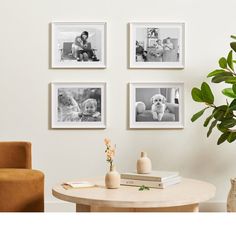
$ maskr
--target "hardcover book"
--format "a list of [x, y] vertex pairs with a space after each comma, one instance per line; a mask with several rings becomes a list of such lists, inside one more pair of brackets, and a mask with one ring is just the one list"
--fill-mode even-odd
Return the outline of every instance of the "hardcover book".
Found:
[[168, 181], [164, 182], [152, 181], [143, 180], [127, 179], [121, 179], [121, 185], [132, 186], [139, 186], [137, 187], [143, 186], [143, 185], [147, 187], [154, 188], [163, 189], [169, 186], [180, 183], [181, 181], [181, 177], [179, 176], [174, 178], [173, 178]]
[[153, 170], [151, 173], [147, 174], [137, 174], [136, 172], [132, 172], [122, 173], [121, 175], [121, 179], [126, 179], [139, 180], [143, 180], [156, 181], [163, 182], [175, 177], [179, 176], [179, 173], [177, 172], [159, 171]]

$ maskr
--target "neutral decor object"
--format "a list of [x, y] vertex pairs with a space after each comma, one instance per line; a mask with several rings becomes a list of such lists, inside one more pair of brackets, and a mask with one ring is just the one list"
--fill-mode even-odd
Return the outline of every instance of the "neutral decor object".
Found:
[[184, 68], [184, 23], [160, 23], [130, 23], [130, 68]]
[[227, 211], [230, 212], [236, 212], [236, 178], [234, 178], [230, 180], [231, 184], [231, 188], [228, 194], [227, 203]]
[[32, 170], [31, 165], [31, 143], [27, 142], [0, 142], [0, 212], [44, 212], [44, 175], [41, 171], [37, 170]]
[[120, 175], [116, 170], [114, 164], [111, 168], [111, 170], [106, 174], [105, 178], [105, 182], [106, 188], [111, 189], [115, 189], [119, 188], [120, 184]]
[[103, 129], [106, 128], [106, 83], [102, 82], [90, 83], [76, 82], [72, 83], [51, 83], [51, 128], [83, 128], [87, 129], [92, 128], [99, 128]]
[[153, 82], [143, 83], [137, 82], [139, 83], [130, 83], [129, 90], [130, 88], [130, 123], [129, 121], [130, 128], [141, 129], [157, 129], [180, 128], [184, 128], [184, 84], [181, 82]]
[[119, 188], [120, 184], [120, 174], [117, 172], [113, 163], [114, 159], [116, 146], [112, 146], [110, 140], [106, 138], [104, 141], [106, 148], [105, 152], [106, 154], [106, 160], [109, 164], [109, 172], [106, 174], [105, 179], [105, 184], [106, 188], [111, 189], [115, 189]]
[[51, 24], [51, 67], [54, 68], [106, 68], [106, 23], [102, 22], [95, 23], [91, 22], [55, 22]]
[[111, 191], [111, 190], [105, 188], [103, 178], [95, 178], [93, 179], [84, 179], [84, 181], [92, 182], [97, 186], [89, 188], [79, 189], [71, 191], [66, 190], [60, 185], [53, 187], [52, 194], [58, 199], [74, 203], [76, 204], [76, 212], [93, 212], [91, 211], [104, 212], [146, 212], [150, 211], [157, 212], [197, 212], [199, 209], [199, 203], [206, 201], [214, 197], [216, 189], [212, 184], [197, 180], [183, 178], [180, 184], [174, 185], [169, 188], [163, 189], [151, 189], [148, 191], [139, 191], [139, 187], [120, 186], [119, 188]]
[[141, 152], [141, 156], [137, 161], [137, 173], [140, 174], [149, 174], [151, 172], [152, 168], [151, 160], [148, 157], [146, 152]]

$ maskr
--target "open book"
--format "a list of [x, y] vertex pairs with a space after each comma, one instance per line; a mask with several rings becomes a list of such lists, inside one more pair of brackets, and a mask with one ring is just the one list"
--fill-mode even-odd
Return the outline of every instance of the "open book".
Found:
[[95, 185], [96, 184], [86, 181], [71, 181], [67, 182], [65, 182], [61, 185], [66, 189], [75, 188], [81, 188], [94, 187]]

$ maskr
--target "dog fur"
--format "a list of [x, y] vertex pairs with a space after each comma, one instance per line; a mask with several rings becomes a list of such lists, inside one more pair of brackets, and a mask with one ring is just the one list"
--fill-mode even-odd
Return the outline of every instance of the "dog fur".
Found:
[[154, 94], [156, 95], [152, 96], [151, 101], [152, 104], [151, 109], [153, 117], [153, 120], [156, 120], [161, 121], [163, 117], [164, 113], [166, 109], [166, 100], [165, 96], [164, 96], [161, 94]]

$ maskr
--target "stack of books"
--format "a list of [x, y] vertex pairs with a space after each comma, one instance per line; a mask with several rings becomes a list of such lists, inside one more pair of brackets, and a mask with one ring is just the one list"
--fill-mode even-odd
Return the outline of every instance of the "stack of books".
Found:
[[154, 188], [163, 189], [167, 187], [181, 182], [181, 177], [180, 177], [178, 172], [157, 171], [156, 171], [152, 171], [151, 173], [147, 174], [137, 174], [136, 172], [132, 172], [122, 173], [121, 176], [121, 185], [134, 186], [143, 186], [143, 185], [150, 188]]

